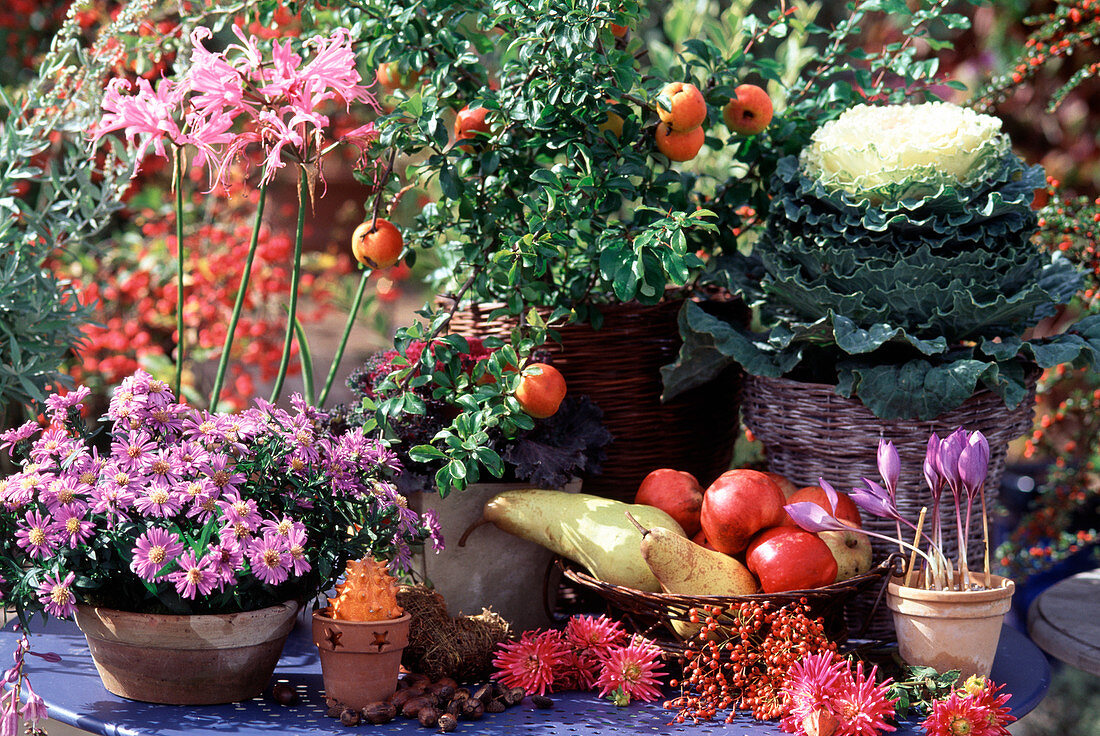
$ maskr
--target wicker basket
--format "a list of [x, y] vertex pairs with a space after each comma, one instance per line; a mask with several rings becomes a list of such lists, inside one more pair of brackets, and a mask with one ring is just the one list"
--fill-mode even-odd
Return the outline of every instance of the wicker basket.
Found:
[[[739, 424], [737, 401], [740, 372], [732, 368], [713, 381], [662, 405], [660, 398], [662, 388], [660, 367], [674, 361], [681, 344], [676, 320], [683, 300], [671, 299], [652, 306], [632, 304], [610, 305], [603, 310], [604, 325], [597, 331], [586, 325], [567, 325], [558, 329], [562, 343], [548, 343], [554, 364], [566, 379], [570, 392], [588, 396], [603, 410], [603, 422], [614, 437], [599, 475], [584, 478], [585, 492], [630, 502], [643, 478], [655, 468], [670, 467], [691, 472], [705, 486], [728, 468]], [[508, 337], [516, 323], [513, 317], [489, 320], [487, 316], [502, 304], [480, 304], [458, 311], [451, 320], [451, 331], [470, 337]], [[722, 309], [733, 317], [745, 315], [741, 302], [718, 303], [707, 302], [707, 309]]]
[[812, 616], [823, 618], [827, 637], [838, 643], [846, 641], [850, 635], [859, 637], [864, 633], [859, 626], [852, 627], [845, 614], [845, 605], [856, 596], [867, 594], [874, 599], [881, 598], [891, 575], [900, 571], [901, 555], [893, 555], [867, 573], [822, 588], [768, 594], [762, 593], [742, 596], [688, 595], [644, 592], [598, 580], [575, 566], [558, 560], [567, 578], [599, 593], [607, 602], [617, 616], [637, 632], [651, 638], [669, 655], [683, 654], [684, 644], [673, 632], [671, 620], [689, 622], [689, 609], [718, 605], [727, 608], [748, 601], [771, 601], [776, 607], [805, 600]]
[[[1037, 373], [1030, 376], [1028, 396], [1014, 409], [1007, 409], [1001, 399], [991, 391], [981, 390], [959, 407], [930, 421], [878, 419], [859, 401], [838, 396], [832, 386], [748, 375], [743, 384], [742, 402], [743, 420], [766, 449], [769, 470], [783, 475], [799, 486], [815, 485], [821, 476], [841, 490], [860, 486], [862, 478], [878, 479], [876, 449], [880, 437], [894, 442], [902, 467], [897, 495], [897, 506], [903, 517], [916, 520], [921, 507], [929, 502], [922, 471], [929, 435], [934, 432], [943, 436], [959, 427], [983, 432], [990, 445], [990, 462], [986, 485], [994, 499], [1004, 467], [1009, 442], [1028, 431], [1032, 425]], [[973, 562], [982, 560], [981, 514], [975, 514], [971, 523], [968, 557]], [[888, 615], [881, 610], [870, 630], [875, 638], [891, 638], [894, 632]], [[863, 527], [892, 536], [897, 533], [893, 520], [865, 517]], [[876, 560], [898, 550], [896, 546], [874, 538], [870, 539]], [[940, 512], [944, 529], [954, 529], [953, 503], [946, 503]], [[864, 596], [855, 600], [850, 615], [857, 619], [864, 619], [869, 602]], [[954, 544], [947, 544], [949, 554], [955, 554]]]

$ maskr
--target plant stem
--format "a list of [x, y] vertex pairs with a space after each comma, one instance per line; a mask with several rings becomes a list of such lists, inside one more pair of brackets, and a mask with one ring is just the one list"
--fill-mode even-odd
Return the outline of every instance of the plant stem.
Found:
[[255, 254], [257, 250], [259, 233], [266, 202], [267, 186], [260, 186], [258, 203], [247, 256], [244, 268], [219, 362], [213, 388], [209, 400], [209, 407], [212, 412], [216, 409], [227, 368], [236, 329], [242, 309], [250, 278], [250, 274]]
[[184, 271], [185, 265], [183, 243], [183, 226], [182, 161], [182, 147], [177, 146], [173, 149], [174, 157], [173, 185], [175, 192], [177, 264], [177, 311], [176, 318], [177, 334], [175, 379], [174, 390], [178, 401], [181, 397], [182, 378], [185, 347], [184, 324]]
[[342, 336], [334, 356], [323, 388], [318, 400], [317, 406], [323, 408], [344, 353], [354, 322], [358, 314], [368, 280], [372, 272], [372, 269], [364, 269], [353, 303], [350, 308]]
[[298, 198], [298, 215], [295, 234], [294, 257], [291, 276], [290, 299], [288, 308], [287, 325], [282, 356], [280, 362], [270, 401], [275, 404], [281, 392], [289, 365], [291, 349], [294, 337], [294, 327], [296, 316], [301, 269], [301, 261], [305, 212], [305, 204], [307, 195], [308, 179], [307, 171], [304, 166], [299, 166]]

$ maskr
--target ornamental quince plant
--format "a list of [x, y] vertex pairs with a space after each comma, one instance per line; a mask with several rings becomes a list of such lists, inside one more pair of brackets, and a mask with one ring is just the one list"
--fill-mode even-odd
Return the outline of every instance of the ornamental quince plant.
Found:
[[681, 321], [685, 343], [677, 362], [665, 371], [667, 393], [673, 395], [734, 362], [752, 374], [833, 384], [840, 395], [857, 398], [879, 417], [931, 419], [961, 404], [982, 386], [996, 392], [1008, 406], [1017, 406], [1027, 393], [1026, 382], [1033, 365], [1045, 369], [1064, 363], [1100, 368], [1100, 320], [1088, 316], [1060, 335], [1032, 340], [1026, 332], [1072, 299], [1083, 281], [1071, 262], [1059, 253], [1044, 252], [1032, 239], [1039, 218], [1031, 206], [1035, 191], [1045, 186], [1041, 168], [1027, 165], [1012, 151], [998, 119], [944, 102], [894, 106], [858, 105], [820, 127], [800, 154], [780, 160], [770, 184], [773, 205], [750, 258], [732, 258], [717, 266], [710, 276], [758, 307], [764, 333], [728, 324], [688, 304]]
[[168, 385], [141, 371], [123, 381], [113, 394], [103, 425], [92, 431], [80, 413], [88, 388], [47, 398], [49, 427], [32, 422], [4, 433], [1, 444], [20, 464], [20, 471], [0, 480], [0, 564], [4, 599], [23, 620], [35, 612], [67, 618], [80, 603], [141, 612], [203, 614], [254, 610], [288, 600], [306, 601], [331, 588], [349, 560], [367, 556], [387, 560], [394, 570], [407, 570], [413, 548], [428, 542], [440, 547], [434, 516], [411, 511], [391, 482], [400, 465], [386, 446], [355, 428], [334, 436], [328, 432], [326, 415], [293, 396], [289, 412], [259, 399], [250, 410], [235, 414], [210, 413], [179, 404]]

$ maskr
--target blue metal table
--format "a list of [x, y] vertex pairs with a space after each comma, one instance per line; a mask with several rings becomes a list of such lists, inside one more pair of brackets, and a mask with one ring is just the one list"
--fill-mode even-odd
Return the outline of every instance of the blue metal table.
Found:
[[[51, 717], [81, 729], [109, 736], [190, 736], [201, 733], [229, 733], [251, 736], [331, 734], [407, 735], [432, 733], [414, 721], [400, 719], [381, 726], [363, 725], [353, 732], [326, 716], [319, 661], [306, 624], [301, 620], [286, 645], [273, 679], [293, 686], [301, 697], [297, 706], [283, 706], [263, 697], [244, 703], [216, 706], [163, 706], [130, 701], [108, 693], [101, 684], [82, 634], [72, 622], [52, 622], [32, 628], [31, 644], [34, 651], [56, 653], [63, 658], [61, 663], [50, 663], [28, 656], [27, 670], [34, 688], [47, 701]], [[487, 714], [479, 721], [460, 721], [456, 734], [463, 736], [510, 734], [552, 734], [556, 736], [630, 736], [647, 733], [676, 734], [770, 735], [782, 733], [775, 722], [757, 722], [743, 715], [731, 726], [720, 721], [700, 724], [669, 725], [671, 713], [656, 704], [635, 704], [621, 709], [586, 693], [556, 693], [552, 709], [534, 709], [529, 700], [500, 714]], [[991, 677], [1013, 695], [1008, 704], [1019, 719], [1043, 699], [1050, 681], [1050, 669], [1044, 654], [1019, 631], [1005, 626]], [[13, 651], [18, 637], [9, 627], [0, 632], [0, 653]], [[895, 733], [899, 736], [923, 733], [911, 723], [903, 723]]]

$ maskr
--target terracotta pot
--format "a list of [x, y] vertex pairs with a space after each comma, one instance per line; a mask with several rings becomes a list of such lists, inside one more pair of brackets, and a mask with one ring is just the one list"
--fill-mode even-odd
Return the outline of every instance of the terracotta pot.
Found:
[[901, 578], [894, 578], [888, 586], [887, 605], [892, 613], [901, 657], [907, 664], [929, 666], [941, 672], [958, 668], [963, 679], [973, 675], [989, 676], [1005, 615], [1010, 608], [1015, 586], [1012, 580], [991, 574], [992, 588], [966, 591], [934, 590], [903, 586]]
[[313, 642], [319, 649], [326, 700], [331, 704], [338, 703], [351, 708], [360, 709], [371, 703], [386, 699], [396, 691], [402, 652], [407, 645], [411, 616], [407, 613], [396, 619], [366, 622], [337, 620], [330, 617], [328, 608], [313, 613]]
[[294, 622], [298, 607], [297, 602], [289, 601], [279, 605], [250, 612], [218, 615], [165, 615], [136, 613], [90, 606], [78, 606], [75, 620], [86, 637], [92, 657], [105, 688], [114, 695], [146, 702], [181, 705], [220, 704], [248, 700], [261, 694], [268, 684]]
[[[464, 490], [442, 498], [436, 493], [419, 493], [409, 496], [410, 507], [421, 513], [432, 508], [436, 513], [447, 548], [438, 553], [428, 551], [414, 556], [415, 569], [444, 597], [450, 615], [477, 615], [485, 608], [490, 608], [510, 623], [516, 632], [548, 627], [552, 623], [546, 611], [544, 580], [555, 554], [542, 546], [503, 531], [492, 524], [486, 524], [472, 530], [462, 547], [458, 543], [464, 532], [482, 518], [486, 502], [501, 492], [531, 487], [520, 483], [493, 482], [472, 484]], [[577, 479], [561, 490], [576, 492], [581, 490], [581, 482]]]

